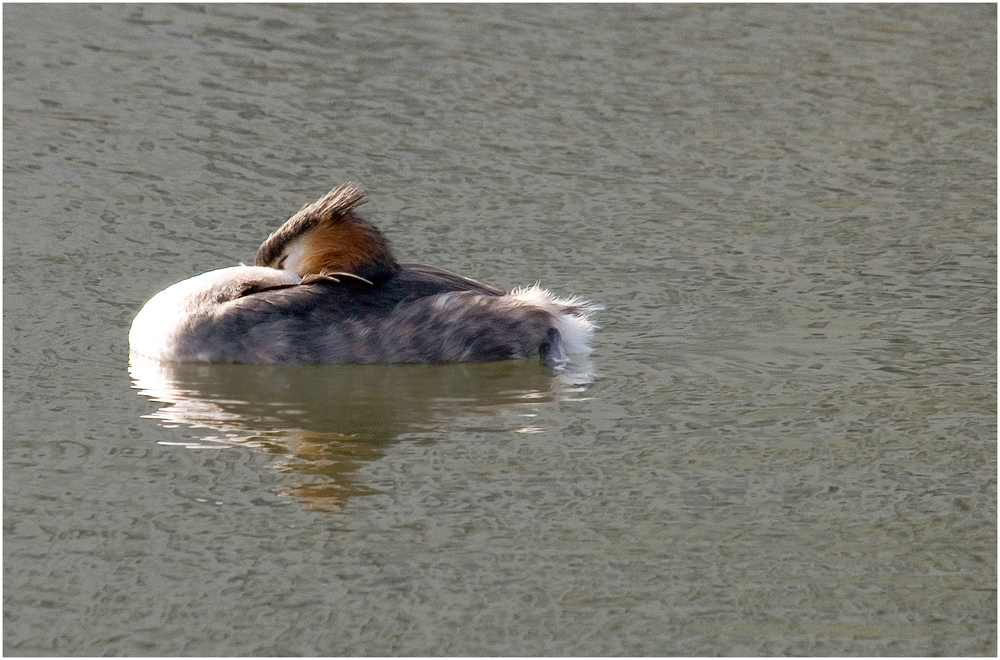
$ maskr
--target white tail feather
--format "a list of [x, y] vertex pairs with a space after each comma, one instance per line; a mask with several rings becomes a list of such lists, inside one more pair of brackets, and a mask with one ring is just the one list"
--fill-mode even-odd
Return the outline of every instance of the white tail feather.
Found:
[[556, 320], [556, 324], [562, 340], [565, 353], [569, 355], [588, 355], [592, 351], [590, 344], [597, 326], [589, 316], [602, 309], [602, 306], [584, 300], [578, 297], [558, 298], [537, 284], [529, 287], [520, 287], [511, 292], [510, 296], [519, 303], [540, 308], [552, 313]]

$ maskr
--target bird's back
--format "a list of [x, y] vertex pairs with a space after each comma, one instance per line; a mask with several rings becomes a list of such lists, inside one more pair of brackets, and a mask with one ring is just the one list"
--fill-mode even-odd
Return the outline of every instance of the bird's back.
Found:
[[397, 275], [378, 286], [352, 278], [320, 279], [311, 283], [263, 290], [221, 304], [204, 338], [205, 345], [223, 347], [214, 361], [287, 362], [410, 362], [475, 361], [522, 357], [538, 354], [555, 322], [548, 310], [519, 304], [502, 291], [434, 267], [405, 263]]

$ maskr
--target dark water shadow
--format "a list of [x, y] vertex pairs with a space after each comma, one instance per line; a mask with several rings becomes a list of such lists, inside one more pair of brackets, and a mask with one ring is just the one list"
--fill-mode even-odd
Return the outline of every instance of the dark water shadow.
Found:
[[313, 510], [335, 510], [348, 498], [377, 492], [360, 482], [356, 472], [367, 463], [382, 458], [392, 445], [405, 438], [430, 437], [459, 418], [493, 413], [506, 407], [549, 402], [582, 389], [556, 377], [535, 360], [437, 365], [313, 365], [183, 364], [160, 362], [132, 357], [129, 368], [135, 390], [164, 406], [144, 417], [158, 421], [162, 426], [201, 430], [194, 439], [190, 433], [178, 433], [177, 441], [165, 440], [159, 443], [196, 448], [241, 446], [280, 456], [275, 469], [303, 477], [297, 484], [284, 487], [280, 492], [296, 497]]

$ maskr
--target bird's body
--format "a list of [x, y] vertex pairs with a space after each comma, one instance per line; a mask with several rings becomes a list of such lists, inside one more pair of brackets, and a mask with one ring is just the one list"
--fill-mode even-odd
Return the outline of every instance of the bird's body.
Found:
[[136, 316], [128, 337], [132, 352], [161, 360], [185, 362], [441, 362], [494, 360], [540, 355], [544, 364], [559, 367], [567, 355], [587, 353], [594, 326], [588, 315], [597, 307], [575, 299], [561, 300], [535, 286], [509, 293], [428, 265], [397, 263], [379, 229], [356, 217], [351, 210], [364, 200], [359, 188], [351, 184], [333, 190], [316, 203], [305, 207], [263, 243], [252, 266], [241, 266], [212, 271], [175, 284], [153, 297]]

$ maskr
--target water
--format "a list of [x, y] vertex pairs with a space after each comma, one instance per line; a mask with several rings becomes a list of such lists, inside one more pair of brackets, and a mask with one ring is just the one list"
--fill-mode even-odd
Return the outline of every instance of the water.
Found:
[[[4, 652], [13, 655], [423, 655], [996, 654], [996, 6], [531, 6], [5, 5], [4, 15]], [[372, 201], [363, 210], [388, 233], [402, 259], [428, 262], [504, 287], [534, 283], [603, 303], [589, 388], [561, 382], [532, 361], [476, 365], [317, 366], [129, 365], [126, 338], [130, 319], [153, 293], [192, 274], [249, 260], [260, 241], [300, 206], [347, 179], [362, 181]]]

